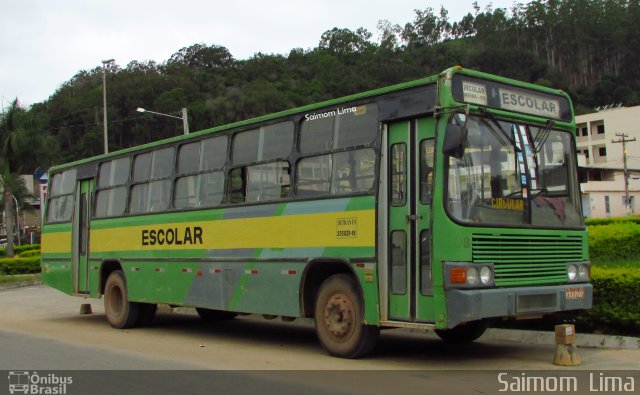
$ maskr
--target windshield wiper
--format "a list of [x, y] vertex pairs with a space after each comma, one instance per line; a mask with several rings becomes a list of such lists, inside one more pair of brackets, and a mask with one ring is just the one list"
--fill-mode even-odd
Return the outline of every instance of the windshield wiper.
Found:
[[552, 120], [548, 120], [543, 130], [539, 132], [534, 140], [534, 148], [535, 152], [540, 152], [541, 149], [544, 145], [549, 136], [554, 123]]
[[[495, 117], [489, 112], [484, 110], [480, 112], [485, 116], [496, 126], [497, 126], [497, 130], [501, 132], [502, 136], [497, 133], [495, 128], [490, 127], [485, 119], [484, 122], [488, 125], [490, 129], [494, 134], [505, 146], [510, 145], [516, 149], [516, 151], [521, 152], [521, 149], [517, 145], [515, 140], [510, 134], [505, 131]], [[510, 144], [504, 144], [505, 139]]]

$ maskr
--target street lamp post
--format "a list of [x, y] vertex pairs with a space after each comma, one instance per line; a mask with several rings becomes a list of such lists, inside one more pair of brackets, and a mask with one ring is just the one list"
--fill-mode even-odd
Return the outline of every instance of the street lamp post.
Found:
[[107, 119], [106, 84], [106, 66], [113, 63], [115, 61], [114, 59], [102, 60], [103, 68], [103, 122], [104, 154], [108, 153], [108, 132]]
[[182, 108], [181, 113], [182, 111], [182, 116], [180, 117], [162, 113], [157, 112], [144, 109], [145, 108], [137, 108], [137, 112], [144, 113], [148, 113], [156, 115], [168, 117], [176, 119], [181, 119], [183, 123], [183, 134], [186, 135], [189, 133], [189, 130], [187, 114], [187, 110], [186, 108]]

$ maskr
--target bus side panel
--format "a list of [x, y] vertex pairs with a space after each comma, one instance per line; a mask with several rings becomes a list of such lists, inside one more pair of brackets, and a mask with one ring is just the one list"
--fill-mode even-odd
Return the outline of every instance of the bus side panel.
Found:
[[71, 227], [71, 223], [67, 224], [45, 225], [42, 234], [41, 246], [42, 260], [42, 277], [43, 283], [68, 294], [73, 294], [73, 280], [72, 265], [71, 240], [72, 236]]
[[[181, 305], [253, 313], [293, 316], [300, 316], [300, 282], [306, 265], [312, 260], [324, 257], [345, 262], [375, 260], [375, 223], [374, 196], [330, 199], [178, 213], [94, 221], [91, 228], [91, 247], [92, 261], [116, 259], [123, 264], [131, 301]], [[359, 263], [353, 266], [365, 290], [368, 321], [377, 322], [377, 281], [373, 263], [364, 265]]]

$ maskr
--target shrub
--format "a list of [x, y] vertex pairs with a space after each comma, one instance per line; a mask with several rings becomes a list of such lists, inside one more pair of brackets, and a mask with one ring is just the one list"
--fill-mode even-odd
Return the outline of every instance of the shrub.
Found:
[[31, 257], [0, 258], [0, 272], [8, 275], [40, 273], [40, 260], [41, 262], [40, 256], [35, 256]]
[[588, 311], [580, 314], [577, 318], [577, 323], [595, 329], [603, 328], [612, 329], [618, 333], [631, 334], [640, 334], [640, 267], [625, 267], [605, 268], [594, 266], [592, 270], [592, 283], [594, 287], [594, 294], [593, 307]]
[[607, 225], [595, 225], [589, 226], [589, 242], [590, 258], [595, 261], [614, 260], [620, 260], [640, 257], [640, 225], [630, 221], [614, 222]]
[[585, 220], [586, 225], [590, 226], [593, 225], [607, 225], [615, 223], [622, 223], [627, 222], [631, 223], [640, 224], [640, 215], [635, 217], [630, 217], [608, 218], [591, 218]]
[[[26, 245], [14, 246], [14, 252], [17, 256], [18, 255], [26, 251], [36, 250], [40, 251], [40, 244], [28, 244]], [[5, 256], [5, 250], [4, 248], [0, 248], [0, 256]]]
[[28, 250], [20, 253], [19, 256], [23, 258], [29, 257], [40, 256], [41, 254], [40, 250], [38, 249], [34, 249], [32, 250]]

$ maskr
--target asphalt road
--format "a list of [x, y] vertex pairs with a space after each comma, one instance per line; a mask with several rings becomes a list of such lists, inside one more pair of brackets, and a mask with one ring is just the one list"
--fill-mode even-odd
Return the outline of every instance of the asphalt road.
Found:
[[[70, 370], [76, 379], [67, 393], [173, 393], [238, 393], [283, 394], [358, 393], [375, 394], [398, 393], [498, 393], [497, 373], [502, 372], [523, 372], [544, 371], [548, 374], [584, 374], [588, 371], [617, 371], [640, 370], [640, 350], [579, 349], [583, 363], [580, 367], [560, 368], [553, 365], [554, 346], [481, 339], [471, 345], [451, 346], [428, 334], [396, 330], [383, 331], [377, 348], [371, 356], [356, 361], [329, 357], [320, 346], [309, 322], [286, 323], [243, 317], [228, 322], [204, 324], [194, 315], [159, 313], [153, 326], [128, 330], [113, 330], [105, 320], [101, 300], [71, 297], [44, 286], [0, 291], [0, 370], [51, 371]], [[80, 303], [92, 303], [93, 315], [79, 315]], [[7, 389], [5, 374], [0, 377], [0, 395]]]

